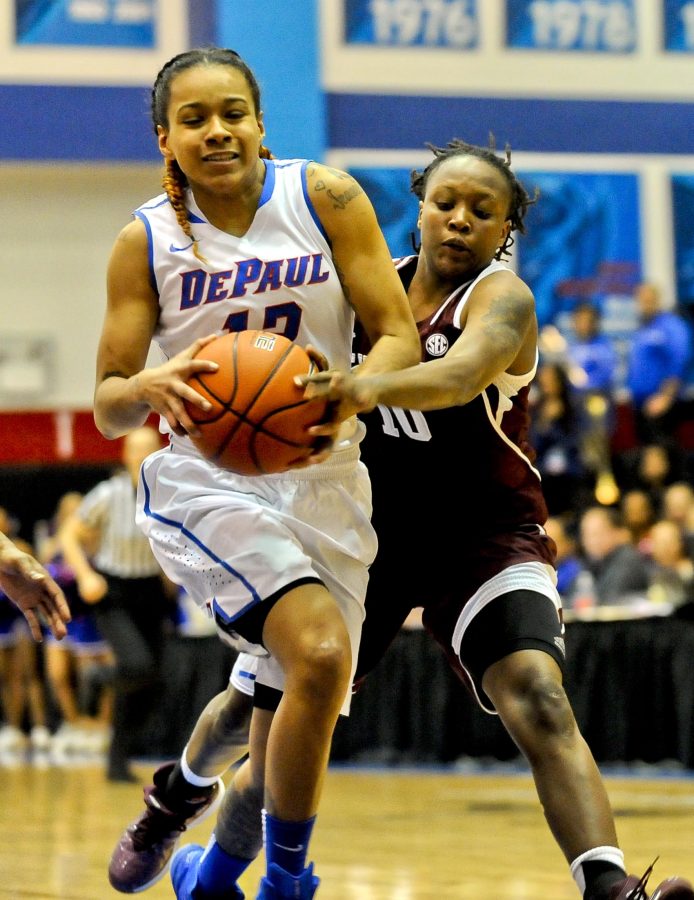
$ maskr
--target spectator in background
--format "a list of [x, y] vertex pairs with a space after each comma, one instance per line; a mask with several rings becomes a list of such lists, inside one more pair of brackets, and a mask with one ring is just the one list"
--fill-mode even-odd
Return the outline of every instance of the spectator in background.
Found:
[[672, 440], [681, 421], [683, 384], [690, 360], [692, 340], [688, 325], [677, 312], [665, 309], [660, 290], [654, 283], [641, 283], [635, 288], [634, 298], [638, 308], [639, 324], [633, 336], [627, 367], [627, 386], [630, 393], [637, 436], [641, 443], [651, 443]]
[[[27, 624], [16, 604], [10, 602], [11, 597], [4, 592], [5, 582], [0, 579], [0, 698], [2, 702], [3, 723], [0, 727], [0, 754], [15, 758], [30, 750], [37, 754], [46, 754], [50, 745], [50, 733], [47, 727], [45, 690], [40, 668], [40, 659]], [[11, 558], [6, 543], [11, 543], [17, 552], [24, 554], [34, 562], [30, 545], [16, 535], [17, 523], [5, 508], [0, 507], [0, 534], [3, 549], [2, 560]], [[24, 729], [25, 719], [29, 720], [30, 730], [28, 736]], [[9, 591], [13, 585], [7, 584]]]
[[682, 458], [678, 449], [671, 444], [663, 442], [642, 445], [626, 452], [620, 459], [618, 481], [625, 491], [636, 489], [646, 491], [650, 496], [656, 510], [660, 510], [666, 488], [671, 484], [682, 479]]
[[601, 322], [600, 311], [596, 305], [588, 301], [583, 301], [576, 304], [572, 312], [573, 336], [569, 337], [566, 350], [569, 367], [569, 377], [576, 389], [585, 394], [597, 394], [611, 400], [615, 384], [615, 377], [617, 365], [617, 355], [611, 339], [600, 332]]
[[112, 781], [134, 782], [136, 778], [129, 767], [129, 760], [151, 709], [157, 708], [154, 698], [159, 685], [161, 665], [171, 605], [160, 568], [153, 555], [149, 542], [135, 522], [136, 489], [143, 458], [162, 447], [159, 432], [148, 426], [141, 426], [124, 437], [122, 454], [123, 470], [97, 485], [84, 497], [78, 509], [61, 528], [59, 535], [65, 560], [75, 573], [79, 595], [85, 603], [92, 604], [98, 629], [109, 644], [115, 657], [113, 732], [109, 750], [107, 777]]
[[662, 519], [652, 527], [651, 552], [651, 567], [648, 594], [650, 600], [656, 602], [665, 602], [671, 604], [675, 609], [694, 602], [694, 562], [688, 553], [682, 528], [674, 522]]
[[612, 470], [611, 442], [615, 427], [614, 390], [617, 365], [617, 355], [612, 341], [600, 331], [601, 318], [598, 306], [588, 301], [582, 301], [575, 306], [572, 313], [573, 335], [568, 338], [566, 353], [569, 378], [575, 390], [582, 413], [583, 430], [581, 452], [584, 463], [595, 475], [595, 494], [600, 504], [609, 505], [618, 501], [620, 492]]
[[62, 761], [74, 753], [102, 753], [108, 745], [112, 716], [113, 691], [111, 685], [114, 661], [110, 649], [98, 630], [92, 608], [82, 601], [77, 590], [75, 574], [71, 568], [65, 563], [58, 535], [61, 527], [79, 507], [83, 498], [81, 492], [69, 491], [59, 499], [54, 516], [50, 522], [37, 523], [36, 533], [44, 536], [36, 539], [36, 555], [62, 588], [70, 606], [72, 617], [65, 640], [57, 641], [49, 634], [44, 645], [45, 671], [49, 688], [59, 710], [61, 721], [51, 743], [53, 761]]
[[544, 493], [550, 515], [558, 516], [584, 505], [587, 483], [586, 472], [581, 453], [582, 431], [582, 417], [565, 368], [559, 363], [543, 363], [538, 369], [535, 383], [531, 391], [531, 424], [530, 441], [537, 453], [535, 464], [541, 474]]
[[587, 567], [593, 576], [597, 600], [600, 605], [617, 605], [646, 596], [649, 584], [649, 574], [646, 560], [631, 543], [629, 533], [623, 524], [618, 510], [606, 507], [594, 506], [584, 511], [580, 520], [580, 541]]
[[669, 485], [663, 492], [662, 507], [662, 517], [677, 524], [682, 528], [687, 549], [689, 555], [694, 559], [694, 488], [687, 481], [678, 481]]
[[561, 597], [564, 608], [569, 609], [573, 607], [578, 596], [583, 593], [582, 585], [586, 585], [586, 579], [581, 579], [582, 575], [587, 573], [592, 588], [592, 577], [587, 570], [578, 553], [578, 544], [567, 521], [562, 517], [550, 516], [545, 523], [545, 529], [550, 538], [554, 540], [556, 547], [557, 589]]
[[652, 497], [648, 491], [637, 489], [632, 489], [623, 495], [620, 504], [620, 510], [625, 527], [629, 533], [631, 542], [639, 551], [643, 555], [648, 555], [650, 551], [650, 532], [657, 519], [657, 510]]

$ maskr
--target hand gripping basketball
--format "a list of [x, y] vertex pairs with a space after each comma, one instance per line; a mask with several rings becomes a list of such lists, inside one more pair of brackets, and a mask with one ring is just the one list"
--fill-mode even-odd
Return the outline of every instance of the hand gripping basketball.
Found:
[[285, 471], [303, 463], [315, 448], [315, 439], [307, 430], [312, 426], [321, 423], [327, 414], [328, 402], [324, 398], [304, 399], [304, 390], [294, 383], [295, 376], [312, 374], [315, 366], [305, 349], [281, 335], [263, 331], [251, 330], [224, 334], [199, 349], [195, 357], [215, 361], [219, 366], [218, 371], [194, 373], [187, 383], [210, 402], [211, 408], [205, 411], [185, 401], [187, 411], [197, 427], [197, 433], [189, 437], [204, 457], [222, 467], [243, 475], [260, 475]]

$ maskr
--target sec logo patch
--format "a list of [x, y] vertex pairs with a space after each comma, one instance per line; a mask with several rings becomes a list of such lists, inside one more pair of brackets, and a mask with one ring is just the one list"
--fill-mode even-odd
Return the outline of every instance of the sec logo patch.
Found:
[[429, 336], [426, 341], [425, 346], [427, 352], [430, 356], [437, 357], [444, 356], [448, 349], [449, 343], [447, 338], [444, 334], [437, 333]]

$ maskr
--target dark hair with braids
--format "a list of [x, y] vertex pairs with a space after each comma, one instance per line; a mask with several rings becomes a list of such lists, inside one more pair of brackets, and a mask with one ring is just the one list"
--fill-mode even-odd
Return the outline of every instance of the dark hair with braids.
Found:
[[497, 260], [503, 255], [509, 256], [511, 247], [515, 242], [512, 236], [513, 231], [525, 232], [524, 220], [528, 208], [535, 203], [539, 195], [537, 187], [532, 198], [511, 169], [511, 149], [509, 145], [505, 145], [505, 159], [496, 154], [496, 145], [493, 135], [490, 136], [488, 149], [468, 143], [460, 139], [452, 139], [444, 149], [431, 144], [426, 145], [434, 154], [434, 159], [423, 171], [412, 170], [410, 177], [410, 189], [420, 200], [424, 199], [429, 178], [443, 162], [457, 156], [473, 156], [489, 164], [502, 174], [508, 185], [510, 194], [510, 200], [507, 218], [512, 225], [506, 240], [494, 255]]
[[[226, 48], [204, 47], [184, 51], [166, 62], [157, 75], [151, 93], [151, 113], [155, 134], [160, 126], [165, 129], [169, 128], [168, 113], [172, 82], [182, 71], [199, 66], [226, 66], [236, 69], [242, 73], [250, 89], [256, 114], [261, 111], [261, 98], [259, 85], [252, 71], [235, 50]], [[187, 178], [176, 161], [167, 159], [162, 180], [162, 185], [175, 212], [178, 223], [185, 234], [193, 242], [195, 255], [203, 260], [198, 251], [197, 240], [193, 235], [184, 201], [184, 191], [188, 184]], [[260, 146], [259, 157], [267, 159], [274, 158], [271, 152], [266, 146]]]

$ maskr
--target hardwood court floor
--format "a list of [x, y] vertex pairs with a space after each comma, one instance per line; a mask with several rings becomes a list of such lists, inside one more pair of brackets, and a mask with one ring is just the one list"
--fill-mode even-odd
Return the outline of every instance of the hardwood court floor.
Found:
[[[459, 774], [443, 771], [334, 768], [330, 771], [312, 846], [317, 872], [323, 881], [317, 895], [323, 900], [558, 900], [577, 900], [578, 894], [566, 866], [545, 825], [530, 778], [525, 774]], [[107, 784], [101, 766], [43, 769], [22, 765], [14, 769], [0, 768], [0, 899], [5, 900], [111, 900], [120, 896], [107, 882], [106, 867], [113, 845], [123, 827], [141, 808], [141, 787]], [[607, 780], [630, 870], [640, 874], [659, 853], [655, 882], [676, 872], [694, 879], [694, 778], [614, 778]], [[257, 860], [241, 881], [249, 900], [254, 899], [262, 865]], [[157, 900], [171, 900], [173, 893], [168, 877], [141, 896]], [[214, 823], [206, 821], [183, 839], [205, 843]], [[135, 769], [145, 783], [150, 778], [152, 766], [139, 764]]]

